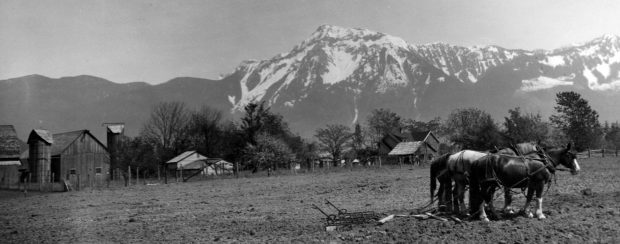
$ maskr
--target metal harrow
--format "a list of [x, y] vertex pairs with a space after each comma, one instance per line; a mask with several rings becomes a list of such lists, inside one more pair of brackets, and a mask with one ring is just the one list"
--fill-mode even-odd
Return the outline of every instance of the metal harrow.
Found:
[[339, 208], [332, 203], [326, 199], [325, 204], [330, 206], [335, 209], [339, 213], [335, 214], [329, 214], [314, 204], [312, 204], [314, 208], [321, 212], [325, 216], [326, 226], [343, 226], [361, 224], [370, 223], [374, 222], [378, 219], [379, 215], [372, 211], [353, 212], [349, 212], [345, 209]]

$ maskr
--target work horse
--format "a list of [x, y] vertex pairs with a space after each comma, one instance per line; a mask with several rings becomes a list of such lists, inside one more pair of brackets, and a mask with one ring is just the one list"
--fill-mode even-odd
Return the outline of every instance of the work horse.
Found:
[[[529, 156], [536, 153], [541, 153], [536, 144], [529, 143], [521, 143], [511, 147], [489, 152], [482, 152], [470, 150], [465, 150], [452, 154], [445, 154], [437, 158], [431, 162], [430, 177], [430, 187], [431, 201], [434, 197], [437, 181], [440, 183], [437, 195], [439, 210], [452, 211], [461, 214], [465, 209], [464, 196], [469, 176], [469, 168], [472, 163], [480, 158], [492, 153], [511, 155], [515, 156], [524, 155]], [[506, 202], [505, 209], [510, 209], [511, 198], [510, 191], [505, 191]], [[452, 187], [452, 180], [455, 184], [453, 191]]]
[[493, 195], [497, 187], [503, 187], [508, 189], [515, 188], [527, 188], [526, 203], [521, 211], [529, 217], [533, 217], [532, 213], [527, 210], [535, 193], [536, 195], [536, 207], [535, 214], [538, 219], [545, 219], [546, 217], [542, 211], [542, 195], [545, 184], [550, 182], [552, 175], [555, 171], [557, 166], [561, 165], [569, 169], [573, 175], [577, 174], [580, 170], [575, 154], [570, 151], [571, 145], [570, 143], [565, 147], [556, 148], [544, 151], [544, 158], [539, 158], [497, 154], [490, 154], [475, 161], [470, 165], [470, 211], [472, 214], [479, 213], [480, 220], [489, 221], [484, 208], [486, 202], [492, 213], [497, 216], [493, 206]]
[[[463, 150], [453, 154], [445, 154], [436, 159], [431, 162], [431, 169], [430, 176], [431, 188], [430, 186], [431, 199], [433, 199], [437, 180], [440, 184], [437, 195], [438, 199], [438, 203], [440, 210], [453, 211], [456, 213], [460, 213], [465, 210], [464, 199], [464, 194], [468, 179], [468, 173], [470, 164], [479, 158], [487, 155], [487, 153], [470, 150]], [[452, 181], [454, 181], [454, 191], [452, 188]]]

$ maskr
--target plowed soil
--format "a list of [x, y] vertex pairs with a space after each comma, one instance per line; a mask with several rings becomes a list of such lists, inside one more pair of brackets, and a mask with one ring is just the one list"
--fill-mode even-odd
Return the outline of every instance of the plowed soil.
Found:
[[[488, 223], [474, 220], [461, 223], [431, 219], [421, 220], [409, 217], [398, 217], [383, 225], [369, 224], [343, 227], [333, 231], [325, 231], [323, 215], [310, 206], [316, 204], [327, 211], [335, 212], [323, 204], [325, 199], [351, 211], [374, 211], [383, 216], [391, 214], [408, 214], [428, 202], [429, 188], [428, 169], [408, 166], [401, 167], [341, 169], [337, 172], [320, 172], [292, 175], [276, 174], [276, 176], [206, 180], [184, 183], [133, 186], [60, 193], [30, 193], [26, 196], [16, 191], [0, 191], [0, 243], [132, 243], [179, 242], [199, 243], [224, 242], [299, 243], [316, 242], [355, 242], [378, 243], [406, 242], [510, 243], [551, 242], [564, 243], [597, 242], [620, 243], [620, 158], [581, 159], [582, 173], [574, 177], [566, 172], [558, 172], [557, 182], [544, 197], [544, 210], [547, 216], [546, 220], [529, 219], [524, 217], [505, 217]], [[516, 207], [524, 203], [524, 196], [515, 196]], [[503, 197], [496, 201], [496, 206], [502, 206]]]

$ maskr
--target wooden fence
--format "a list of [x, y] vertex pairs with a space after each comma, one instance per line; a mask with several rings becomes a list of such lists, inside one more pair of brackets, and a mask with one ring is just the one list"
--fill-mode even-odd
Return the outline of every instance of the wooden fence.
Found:
[[619, 149], [588, 149], [588, 150], [581, 152], [577, 154], [578, 158], [595, 158], [614, 157], [618, 157], [619, 153]]

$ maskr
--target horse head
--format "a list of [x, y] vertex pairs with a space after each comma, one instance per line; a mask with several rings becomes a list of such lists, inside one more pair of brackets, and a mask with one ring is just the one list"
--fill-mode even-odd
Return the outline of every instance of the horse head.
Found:
[[571, 174], [575, 175], [579, 173], [580, 169], [580, 167], [577, 161], [577, 157], [575, 153], [571, 151], [571, 143], [570, 143], [565, 147], [567, 148], [552, 149], [548, 151], [548, 153], [553, 160], [554, 160], [556, 165], [560, 164], [569, 169], [570, 169]]

